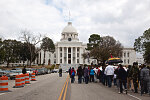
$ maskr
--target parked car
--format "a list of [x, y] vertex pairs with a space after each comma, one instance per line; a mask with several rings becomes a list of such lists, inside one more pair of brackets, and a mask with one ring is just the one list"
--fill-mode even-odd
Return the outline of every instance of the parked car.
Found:
[[59, 69], [54, 69], [50, 72], [54, 73], [58, 73], [59, 71]]
[[37, 69], [37, 75], [42, 75], [42, 73], [40, 69]]
[[10, 77], [10, 70], [3, 70], [5, 76]]
[[26, 68], [26, 72], [29, 73], [30, 78], [31, 76], [33, 72], [34, 71], [30, 68]]
[[40, 68], [41, 72], [42, 75], [46, 74], [45, 69], [46, 68]]
[[12, 69], [9, 74], [10, 76], [11, 81], [13, 79], [15, 79], [16, 75], [18, 75], [22, 74], [22, 70], [18, 69], [14, 70], [16, 69]]
[[0, 76], [1, 78], [4, 74], [4, 72], [1, 68], [0, 70]]
[[33, 73], [35, 73], [35, 75], [38, 75], [38, 69], [34, 68], [32, 68]]

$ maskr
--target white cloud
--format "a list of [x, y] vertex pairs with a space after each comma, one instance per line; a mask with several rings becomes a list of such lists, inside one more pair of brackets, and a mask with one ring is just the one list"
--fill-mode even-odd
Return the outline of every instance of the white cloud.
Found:
[[110, 35], [114, 37], [115, 39], [120, 41], [123, 45], [128, 47], [132, 47], [136, 38], [141, 35], [144, 31], [150, 27], [150, 1], [148, 0], [0, 0], [0, 36], [3, 36], [5, 38], [18, 38], [19, 32], [23, 29], [27, 29], [34, 32], [39, 32], [52, 38], [55, 42], [59, 41], [61, 37], [61, 33], [63, 29], [67, 24], [69, 13], [70, 10], [71, 14], [71, 18], [74, 27], [78, 30], [79, 36], [80, 41], [87, 42], [89, 37], [92, 33], [98, 33], [102, 36]]

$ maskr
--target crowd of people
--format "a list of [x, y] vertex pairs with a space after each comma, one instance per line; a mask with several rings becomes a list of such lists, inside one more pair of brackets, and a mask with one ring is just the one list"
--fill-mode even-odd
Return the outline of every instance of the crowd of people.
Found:
[[111, 63], [107, 64], [109, 65], [99, 66], [88, 67], [86, 66], [83, 67], [79, 66], [77, 70], [77, 72], [73, 67], [69, 69], [69, 74], [71, 79], [71, 83], [74, 83], [75, 79], [75, 75], [79, 76], [78, 77], [78, 83], [80, 84], [83, 82], [85, 82], [85, 84], [88, 84], [88, 82], [97, 82], [97, 80], [105, 86], [108, 86], [110, 89], [112, 86], [112, 84], [117, 87], [119, 91], [117, 92], [122, 93], [123, 93], [124, 90], [127, 94], [127, 91], [131, 90], [132, 91], [135, 93], [138, 93], [140, 89], [141, 95], [145, 94], [149, 94], [150, 96], [150, 68], [147, 66], [143, 64], [143, 65], [138, 66], [138, 63], [136, 62], [134, 62], [132, 66], [130, 64], [127, 68], [120, 64], [116, 66], [115, 64], [115, 66]]

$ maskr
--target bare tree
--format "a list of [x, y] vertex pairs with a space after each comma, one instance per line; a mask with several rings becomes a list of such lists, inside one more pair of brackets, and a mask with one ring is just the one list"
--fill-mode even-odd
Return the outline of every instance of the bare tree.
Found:
[[23, 30], [22, 32], [21, 30], [21, 35], [23, 36], [20, 37], [23, 42], [25, 42], [28, 48], [27, 48], [29, 51], [29, 55], [28, 60], [30, 61], [30, 65], [31, 67], [31, 63], [36, 59], [37, 55], [40, 50], [40, 48], [35, 47], [41, 42], [42, 38], [41, 34], [37, 35], [33, 35], [33, 33], [27, 30]]

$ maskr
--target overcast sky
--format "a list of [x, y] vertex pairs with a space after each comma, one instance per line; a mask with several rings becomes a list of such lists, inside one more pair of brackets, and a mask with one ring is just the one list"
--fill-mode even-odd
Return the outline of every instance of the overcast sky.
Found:
[[61, 37], [61, 33], [63, 29], [67, 24], [69, 20], [69, 10], [70, 12], [70, 19], [73, 25], [77, 30], [79, 34], [79, 40], [84, 42], [84, 43], [88, 42], [89, 36], [94, 33], [98, 33], [101, 36], [113, 36], [115, 39], [120, 41], [124, 47], [133, 47], [134, 41], [136, 38], [142, 35], [144, 31], [150, 28], [150, 0], [0, 0], [0, 37], [7, 39], [18, 39], [20, 31], [26, 29], [36, 33], [36, 32], [49, 37], [55, 42], [59, 41]]

